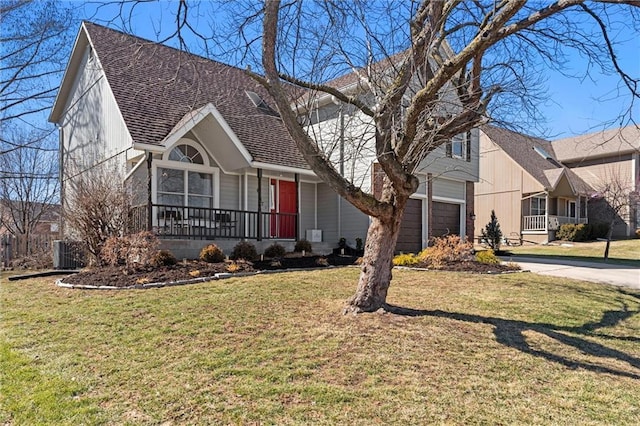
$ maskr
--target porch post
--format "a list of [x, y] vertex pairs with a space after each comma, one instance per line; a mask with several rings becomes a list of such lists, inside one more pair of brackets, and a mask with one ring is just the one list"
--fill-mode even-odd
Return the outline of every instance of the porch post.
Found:
[[[545, 194], [545, 230], [547, 234], [547, 241], [548, 243], [549, 235], [549, 207], [550, 209], [549, 200], [549, 194], [547, 191]], [[557, 210], [557, 205], [556, 208]]]
[[299, 183], [300, 181], [298, 172], [297, 174], [296, 172], [294, 176], [295, 180], [296, 201], [296, 205], [295, 228], [295, 240], [298, 241], [299, 239], [299, 231], [300, 217], [299, 219], [300, 211], [300, 206], [299, 197], [300, 199]]
[[151, 231], [153, 226], [152, 222], [153, 218], [152, 195], [152, 154], [150, 151], [147, 155], [147, 165], [148, 179], [147, 184], [148, 188], [147, 199], [147, 231]]
[[257, 188], [258, 195], [257, 200], [258, 200], [257, 213], [257, 241], [262, 241], [262, 169], [258, 167], [257, 172], [257, 177], [258, 181]]

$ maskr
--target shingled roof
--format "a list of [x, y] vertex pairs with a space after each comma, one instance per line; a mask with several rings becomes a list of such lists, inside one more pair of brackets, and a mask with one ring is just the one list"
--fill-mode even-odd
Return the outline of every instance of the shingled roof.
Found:
[[577, 161], [589, 158], [596, 158], [640, 152], [640, 128], [636, 126], [628, 126], [628, 127], [612, 129], [588, 134], [561, 139], [553, 142], [554, 152], [561, 161]]
[[[517, 132], [490, 125], [480, 127], [485, 134], [526, 171], [546, 188], [551, 190], [556, 187], [559, 179], [564, 174], [576, 192], [583, 194], [590, 192], [591, 188], [571, 170], [561, 164], [556, 158], [551, 142], [543, 139], [525, 135]], [[546, 153], [548, 156], [542, 155]]]
[[134, 143], [158, 145], [187, 114], [209, 103], [214, 105], [255, 161], [271, 164], [305, 169], [309, 167], [298, 150], [279, 117], [255, 106], [245, 91], [256, 92], [267, 104], [275, 105], [267, 91], [241, 69], [195, 55], [92, 23], [83, 23], [95, 52], [102, 66], [117, 103]]

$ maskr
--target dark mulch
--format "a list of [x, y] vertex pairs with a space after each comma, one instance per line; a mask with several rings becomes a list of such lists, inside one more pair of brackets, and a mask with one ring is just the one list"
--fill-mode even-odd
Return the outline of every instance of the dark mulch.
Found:
[[[125, 287], [151, 283], [160, 283], [181, 281], [214, 276], [215, 274], [231, 272], [229, 266], [232, 262], [216, 263], [208, 263], [194, 260], [170, 266], [141, 268], [126, 270], [122, 267], [115, 267], [107, 266], [88, 268], [76, 274], [65, 277], [62, 281], [68, 284], [79, 285]], [[235, 263], [238, 267], [232, 272], [250, 272], [264, 270], [304, 269], [351, 265], [355, 264], [358, 258], [354, 256], [332, 254], [327, 256], [288, 256], [282, 259], [251, 262], [240, 261]], [[517, 267], [506, 265], [488, 265], [475, 262], [461, 262], [448, 265], [441, 270], [477, 273], [497, 273], [516, 270]]]
[[[218, 273], [225, 273], [230, 272], [229, 266], [232, 262], [216, 263], [209, 263], [193, 260], [185, 263], [181, 262], [175, 265], [158, 267], [139, 267], [132, 270], [127, 270], [122, 267], [104, 266], [88, 268], [76, 274], [66, 277], [62, 281], [68, 284], [78, 285], [128, 287], [136, 285], [152, 283], [173, 282], [213, 276]], [[235, 263], [239, 268], [232, 272], [249, 272], [263, 270], [302, 269], [350, 265], [354, 264], [357, 258], [353, 256], [342, 256], [331, 255], [327, 256], [300, 256], [288, 257], [278, 260], [270, 260], [251, 262], [240, 261]]]
[[464, 272], [487, 274], [509, 272], [520, 270], [520, 267], [516, 265], [502, 264], [490, 265], [472, 261], [461, 262], [451, 263], [442, 268], [441, 270], [449, 271]]

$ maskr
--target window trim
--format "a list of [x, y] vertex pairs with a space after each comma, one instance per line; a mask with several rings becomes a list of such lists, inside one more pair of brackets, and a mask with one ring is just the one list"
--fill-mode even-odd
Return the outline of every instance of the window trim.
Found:
[[[532, 196], [534, 197], [530, 197], [530, 215], [533, 216], [539, 216], [546, 215], [548, 210], [547, 201], [546, 196]], [[535, 210], [538, 210], [538, 213], [534, 214], [534, 208], [533, 203], [534, 199], [538, 201], [538, 205]], [[540, 202], [542, 199], [545, 203], [545, 207], [544, 209], [541, 213], [540, 211]]]
[[163, 153], [162, 160], [156, 160], [159, 161], [164, 161], [169, 162], [173, 164], [184, 164], [199, 165], [192, 163], [182, 162], [170, 160], [169, 157], [172, 151], [181, 145], [187, 145], [193, 148], [198, 151], [203, 160], [203, 164], [198, 166], [210, 167], [209, 156], [202, 148], [199, 144], [192, 140], [187, 138], [181, 138], [172, 145]]
[[[471, 161], [471, 138], [472, 140], [471, 130], [463, 133], [458, 134], [453, 137], [446, 142], [446, 157], [454, 159], [461, 160], [469, 162]], [[460, 155], [454, 153], [454, 144], [460, 144]], [[455, 142], [453, 141], [458, 138]]]
[[157, 160], [152, 163], [152, 176], [154, 177], [152, 180], [152, 202], [157, 204], [158, 196], [158, 168], [165, 168], [184, 171], [185, 185], [184, 199], [185, 207], [188, 207], [188, 199], [189, 195], [187, 186], [188, 186], [188, 171], [210, 174], [212, 177], [213, 204], [212, 208], [219, 208], [220, 194], [220, 171], [218, 167], [205, 166], [191, 163], [172, 161]]

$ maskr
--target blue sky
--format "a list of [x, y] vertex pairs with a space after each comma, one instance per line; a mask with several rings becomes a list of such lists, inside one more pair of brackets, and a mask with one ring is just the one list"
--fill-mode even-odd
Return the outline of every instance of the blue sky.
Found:
[[[536, 136], [541, 136], [553, 139], [592, 132], [607, 128], [620, 126], [620, 121], [616, 119], [628, 108], [631, 99], [617, 76], [603, 75], [598, 68], [592, 67], [588, 77], [584, 72], [588, 67], [588, 62], [575, 53], [570, 53], [569, 72], [578, 78], [569, 78], [551, 69], [546, 72], [549, 100], [539, 108], [546, 120], [546, 135], [538, 134], [533, 128], [530, 133]], [[153, 40], [157, 39], [156, 31], [165, 34], [174, 27], [176, 3], [163, 2], [137, 6], [136, 12], [132, 16], [132, 30], [136, 35]], [[640, 78], [640, 38], [619, 31], [611, 33], [617, 43], [616, 52], [623, 69], [633, 77]], [[117, 15], [118, 10], [115, 6], [102, 8], [96, 16], [93, 12], [94, 6], [89, 3], [83, 9], [86, 18], [92, 16], [91, 20], [100, 19], [110, 19]], [[640, 105], [636, 104], [631, 114], [636, 121], [640, 121]], [[109, 26], [118, 27], [120, 20], [112, 22]], [[206, 20], [205, 12], [196, 11]]]

